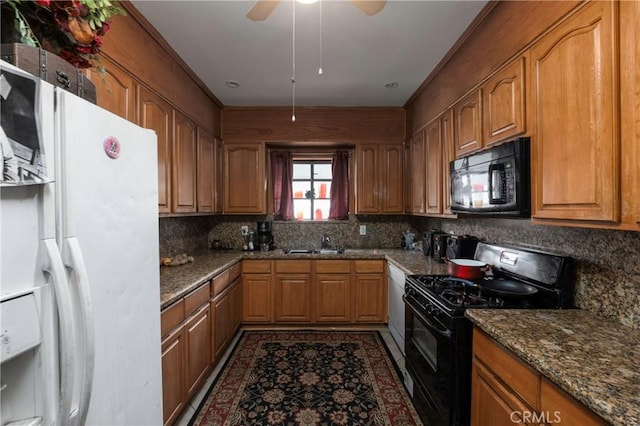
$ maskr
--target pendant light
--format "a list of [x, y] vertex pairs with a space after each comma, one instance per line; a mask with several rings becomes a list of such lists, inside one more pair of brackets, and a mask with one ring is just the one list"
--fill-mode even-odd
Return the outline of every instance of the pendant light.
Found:
[[320, 63], [318, 71], [318, 74], [321, 75], [323, 74], [322, 59], [322, 0], [320, 0], [319, 3], [319, 51]]

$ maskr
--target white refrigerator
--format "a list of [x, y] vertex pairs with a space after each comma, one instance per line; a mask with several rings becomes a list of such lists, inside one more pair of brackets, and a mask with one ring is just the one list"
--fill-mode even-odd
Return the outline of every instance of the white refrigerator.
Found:
[[[0, 425], [22, 424], [67, 425], [162, 425], [162, 408], [158, 224], [157, 201], [157, 154], [156, 135], [73, 95], [36, 79], [29, 112], [18, 117], [16, 105], [9, 102], [18, 92], [3, 78], [3, 126], [17, 158], [20, 181], [16, 184], [4, 181], [0, 189], [0, 402]], [[0, 62], [3, 74], [12, 77], [27, 75], [5, 62]], [[29, 141], [36, 134], [40, 144]], [[35, 125], [30, 133], [23, 130]]]

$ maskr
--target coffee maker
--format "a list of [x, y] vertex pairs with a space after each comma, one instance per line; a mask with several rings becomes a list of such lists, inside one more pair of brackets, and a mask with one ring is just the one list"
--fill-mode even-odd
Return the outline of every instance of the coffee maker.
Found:
[[272, 221], [258, 221], [257, 224], [257, 245], [259, 248], [263, 244], [267, 244], [270, 250], [274, 250], [274, 243], [272, 231]]

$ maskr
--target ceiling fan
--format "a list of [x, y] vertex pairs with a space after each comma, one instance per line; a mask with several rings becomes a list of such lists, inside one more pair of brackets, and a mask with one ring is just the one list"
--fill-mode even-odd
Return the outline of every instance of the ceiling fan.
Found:
[[[266, 20], [275, 8], [280, 2], [280, 0], [257, 0], [248, 12], [246, 16], [250, 19], [256, 21]], [[371, 16], [381, 11], [384, 7], [386, 3], [386, 0], [351, 0], [354, 6], [367, 15]], [[309, 3], [311, 1], [307, 0], [305, 2]]]

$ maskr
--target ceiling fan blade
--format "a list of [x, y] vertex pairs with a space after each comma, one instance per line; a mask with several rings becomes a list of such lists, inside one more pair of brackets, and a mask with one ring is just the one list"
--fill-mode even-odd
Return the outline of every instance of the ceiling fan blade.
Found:
[[262, 21], [268, 18], [271, 13], [279, 3], [279, 0], [257, 0], [256, 2], [247, 13], [246, 17], [254, 21]]
[[384, 7], [386, 3], [386, 0], [351, 0], [354, 5], [364, 13], [369, 16], [371, 16], [381, 11]]

